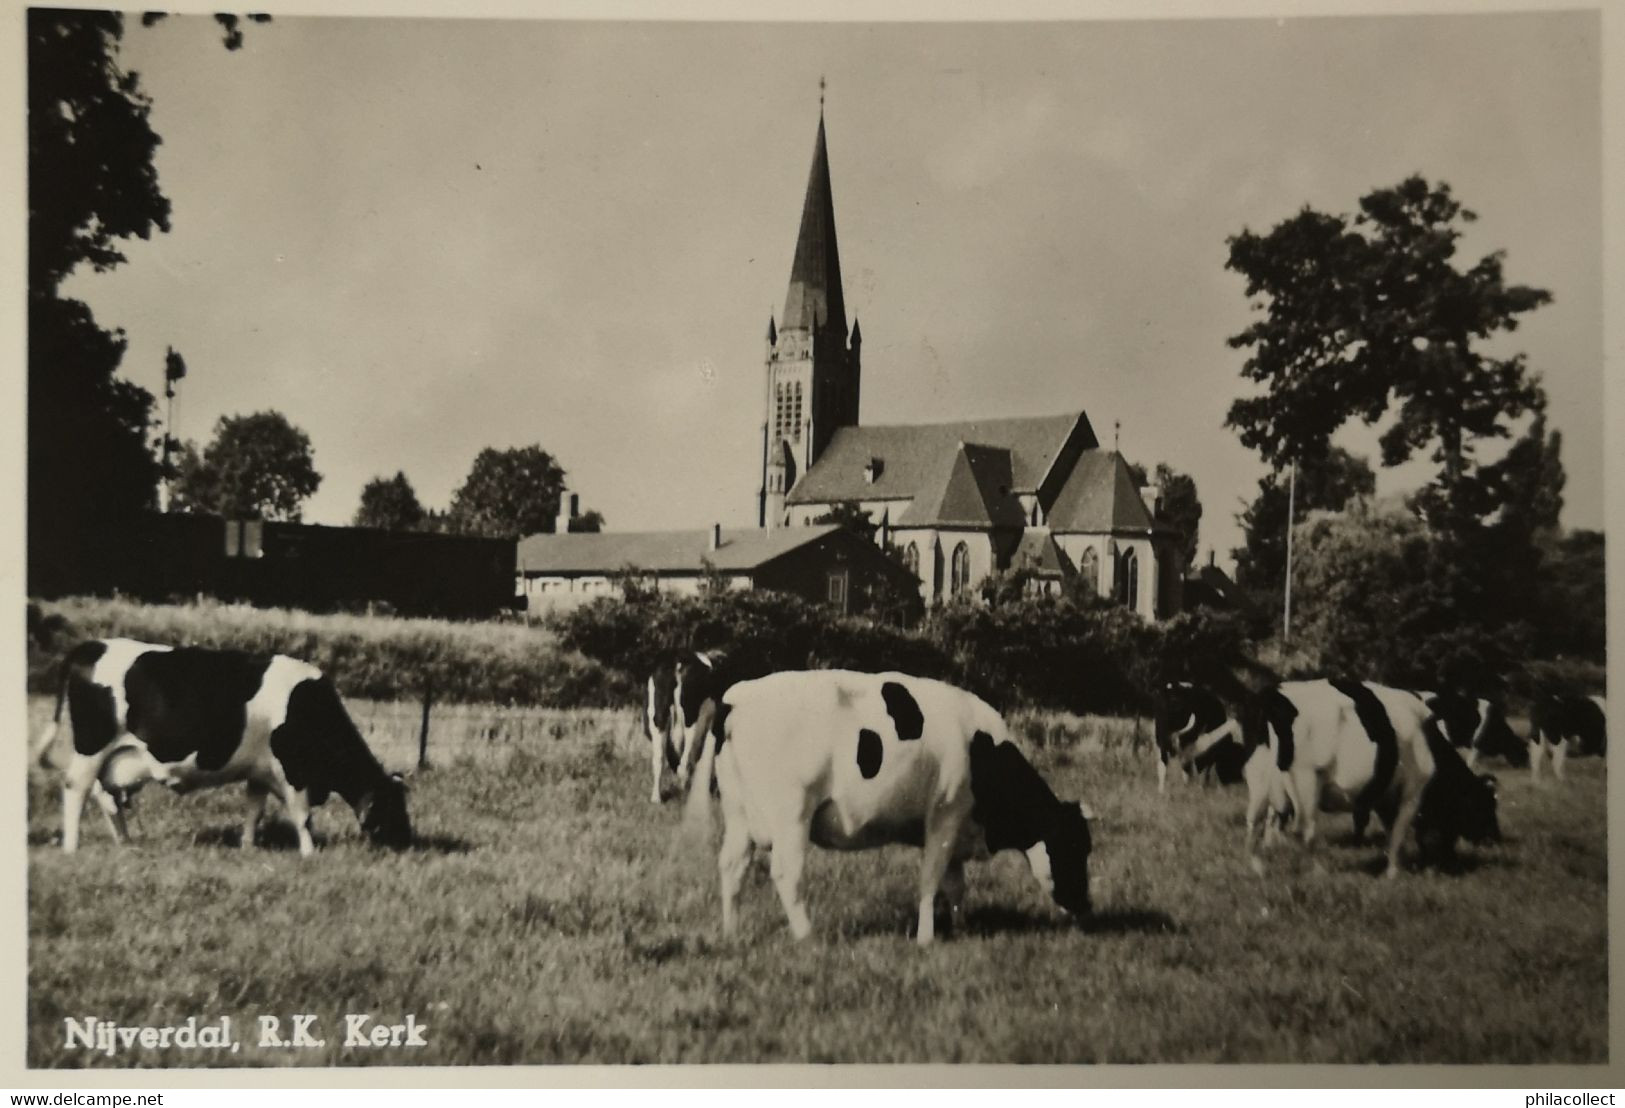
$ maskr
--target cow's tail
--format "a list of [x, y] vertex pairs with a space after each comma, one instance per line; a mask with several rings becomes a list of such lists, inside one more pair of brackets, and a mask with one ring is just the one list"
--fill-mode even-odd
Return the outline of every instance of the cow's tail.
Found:
[[711, 814], [710, 793], [717, 755], [727, 736], [727, 721], [731, 708], [727, 703], [719, 701], [715, 705], [709, 727], [701, 738], [702, 746], [690, 781], [688, 794], [685, 801], [684, 822], [686, 833], [709, 839], [711, 830]]
[[70, 675], [70, 662], [65, 657], [60, 665], [55, 706], [52, 718], [33, 741], [30, 750], [30, 762], [46, 768], [50, 768], [49, 755], [59, 733], [63, 711], [66, 700]]

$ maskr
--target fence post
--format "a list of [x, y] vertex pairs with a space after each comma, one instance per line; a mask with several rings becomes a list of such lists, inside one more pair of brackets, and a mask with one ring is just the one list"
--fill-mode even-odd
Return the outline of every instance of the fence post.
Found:
[[418, 768], [425, 769], [429, 765], [427, 756], [430, 716], [433, 692], [433, 686], [432, 679], [426, 679], [424, 686], [419, 745]]

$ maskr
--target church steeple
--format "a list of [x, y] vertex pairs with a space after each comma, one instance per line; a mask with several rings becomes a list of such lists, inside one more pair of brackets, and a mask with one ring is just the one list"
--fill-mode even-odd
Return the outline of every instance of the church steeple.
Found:
[[781, 330], [802, 329], [812, 330], [832, 326], [835, 335], [843, 341], [847, 331], [824, 122], [821, 113], [786, 300], [781, 319]]
[[775, 328], [770, 318], [767, 346], [762, 476], [759, 498], [760, 526], [771, 528], [787, 523], [786, 499], [800, 478], [816, 463], [838, 428], [858, 424], [861, 371], [858, 333], [849, 336], [838, 251], [820, 79], [820, 117], [784, 308]]

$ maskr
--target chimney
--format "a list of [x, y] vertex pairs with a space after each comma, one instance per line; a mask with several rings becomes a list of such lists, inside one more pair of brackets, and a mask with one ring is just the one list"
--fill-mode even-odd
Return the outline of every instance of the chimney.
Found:
[[1209, 557], [1208, 564], [1209, 568], [1216, 568], [1216, 564], [1215, 560], [1216, 556], [1216, 551], [1210, 548], [1209, 553]]
[[720, 523], [714, 523], [711, 528], [708, 539], [708, 552], [716, 552], [722, 544]]
[[578, 496], [565, 490], [561, 490], [558, 515], [555, 528], [555, 533], [562, 534], [568, 532], [570, 522], [578, 515]]

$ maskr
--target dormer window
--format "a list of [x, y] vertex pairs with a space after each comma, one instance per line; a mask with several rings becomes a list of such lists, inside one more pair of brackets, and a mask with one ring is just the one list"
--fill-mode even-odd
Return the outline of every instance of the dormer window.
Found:
[[884, 466], [883, 459], [873, 456], [864, 467], [864, 476], [866, 483], [873, 484], [883, 472]]

